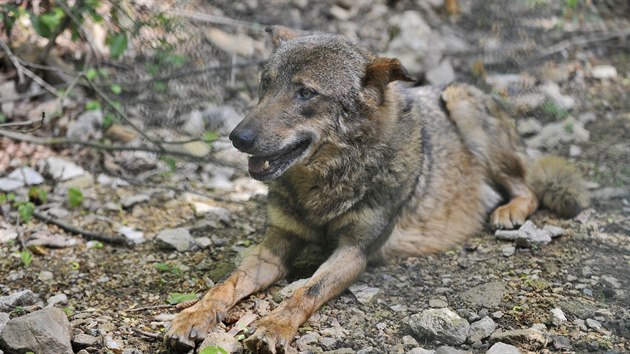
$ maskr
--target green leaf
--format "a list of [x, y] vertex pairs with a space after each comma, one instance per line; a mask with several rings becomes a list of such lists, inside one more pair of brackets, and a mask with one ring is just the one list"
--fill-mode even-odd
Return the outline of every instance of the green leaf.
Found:
[[50, 33], [52, 33], [57, 30], [64, 16], [64, 10], [59, 7], [54, 7], [53, 10], [40, 16], [39, 19], [40, 23], [47, 27]]
[[110, 54], [112, 58], [117, 59], [122, 55], [127, 48], [128, 42], [128, 36], [124, 33], [120, 33], [113, 36], [110, 43]]
[[0, 114], [0, 124], [5, 123], [7, 119], [6, 115], [5, 115], [1, 113]]
[[174, 274], [178, 274], [182, 271], [180, 269], [174, 266], [164, 263], [156, 263], [155, 266], [156, 269], [162, 272], [169, 272]]
[[177, 161], [175, 158], [168, 156], [163, 156], [159, 159], [163, 161], [168, 165], [170, 173], [171, 172], [175, 172], [177, 169]]
[[93, 240], [89, 243], [90, 245], [89, 249], [101, 249], [105, 246], [104, 245], [102, 242]]
[[74, 308], [71, 306], [67, 306], [62, 309], [66, 315], [67, 317], [71, 317], [74, 313]]
[[51, 34], [50, 30], [46, 25], [41, 22], [41, 17], [37, 17], [34, 13], [29, 12], [29, 17], [34, 30], [36, 31], [36, 33], [43, 37], [48, 38]]
[[77, 261], [70, 261], [69, 263], [72, 269], [74, 270], [78, 270], [80, 267], [80, 263]]
[[170, 266], [168, 264], [164, 263], [157, 263], [153, 266], [158, 270], [160, 271], [164, 271], [166, 272], [170, 270]]
[[213, 131], [205, 131], [202, 138], [206, 143], [210, 144], [215, 141], [220, 137], [218, 133]]
[[99, 110], [101, 109], [101, 105], [99, 101], [92, 100], [92, 101], [87, 102], [85, 105], [86, 110]]
[[229, 354], [226, 350], [221, 347], [217, 346], [209, 346], [204, 348], [198, 353], [201, 354]]
[[32, 262], [33, 256], [33, 255], [28, 249], [24, 249], [21, 253], [20, 251], [21, 260], [24, 266], [28, 268]]
[[34, 210], [34, 204], [30, 202], [26, 202], [28, 203], [22, 203], [18, 208], [18, 212], [23, 223], [27, 223], [32, 219]]
[[157, 81], [153, 83], [153, 89], [156, 91], [160, 92], [164, 92], [167, 90], [168, 86], [164, 81]]
[[186, 61], [187, 61], [186, 57], [181, 55], [175, 54], [169, 54], [171, 53], [164, 55], [163, 60], [164, 64], [170, 64], [177, 68], [180, 68], [185, 65]]
[[46, 203], [47, 201], [47, 192], [44, 190], [38, 187], [33, 186], [29, 188], [28, 195], [30, 201], [36, 203]]
[[159, 66], [154, 64], [151, 64], [146, 67], [146, 69], [147, 73], [152, 76], [156, 76], [159, 72], [160, 68]]
[[77, 188], [69, 188], [67, 193], [68, 201], [71, 207], [75, 208], [81, 205], [84, 199], [82, 192]]
[[118, 95], [119, 94], [122, 92], [122, 89], [120, 85], [116, 84], [112, 84], [110, 87], [110, 88], [113, 93]]
[[104, 115], [103, 122], [103, 128], [106, 129], [110, 127], [113, 123], [118, 121], [116, 117], [112, 114], [110, 113], [108, 113]]
[[7, 200], [11, 202], [15, 201], [15, 197], [16, 198], [14, 193], [13, 192], [9, 192], [7, 195]]
[[170, 293], [166, 301], [171, 305], [175, 305], [180, 303], [197, 299], [197, 295], [194, 293]]
[[2, 193], [0, 193], [0, 204], [4, 204], [7, 200], [7, 198], [6, 194]]
[[90, 68], [86, 73], [86, 77], [88, 80], [92, 80], [97, 77], [97, 72], [94, 68]]

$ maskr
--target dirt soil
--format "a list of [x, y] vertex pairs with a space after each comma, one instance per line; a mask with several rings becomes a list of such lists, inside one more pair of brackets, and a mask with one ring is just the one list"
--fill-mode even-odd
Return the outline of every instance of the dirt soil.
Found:
[[[579, 102], [567, 112], [575, 118], [588, 111], [597, 117], [583, 126], [591, 134], [587, 142], [562, 142], [544, 151], [568, 157], [582, 170], [593, 191], [592, 208], [573, 220], [561, 220], [541, 210], [531, 218], [536, 225], [559, 225], [568, 231], [549, 244], [506, 251], [513, 244], [496, 239], [490, 229], [459, 247], [441, 254], [395, 261], [389, 264], [369, 268], [357, 283], [379, 289], [374, 297], [360, 302], [350, 290], [326, 305], [300, 328], [296, 342], [303, 352], [326, 352], [403, 353], [415, 347], [434, 349], [442, 343], [415, 337], [408, 323], [411, 315], [443, 304], [471, 322], [488, 314], [503, 331], [543, 324], [551, 342], [543, 350], [518, 341], [512, 344], [527, 352], [598, 352], [619, 353], [630, 352], [630, 239], [630, 51], [627, 44], [574, 46], [543, 59], [525, 63], [501, 58], [485, 68], [488, 73], [528, 73], [541, 83], [546, 72], [567, 70], [569, 78], [558, 80], [563, 93]], [[18, 244], [0, 244], [0, 296], [28, 288], [44, 299], [61, 292], [68, 296], [68, 304], [64, 306], [76, 333], [80, 332], [104, 338], [104, 332], [123, 347], [150, 353], [164, 352], [159, 336], [177, 310], [165, 302], [171, 292], [201, 294], [233, 269], [244, 249], [259, 242], [264, 226], [265, 196], [258, 194], [245, 201], [208, 190], [200, 176], [201, 168], [192, 163], [182, 163], [173, 174], [162, 174], [143, 185], [116, 187], [96, 185], [83, 189], [86, 199], [82, 210], [73, 210], [65, 219], [90, 230], [111, 232], [114, 224], [133, 226], [150, 239], [165, 228], [186, 227], [194, 237], [210, 237], [210, 248], [183, 252], [168, 251], [153, 240], [131, 247], [89, 244], [78, 235], [71, 236], [80, 243], [74, 247], [45, 250], [26, 268], [18, 258]], [[281, 23], [309, 30], [341, 31], [342, 21], [329, 14], [329, 3], [308, 5], [304, 10], [291, 2], [273, 2], [263, 5], [253, 0], [234, 7], [231, 1], [217, 1], [211, 8], [223, 9], [223, 16], [261, 23]], [[439, 8], [433, 21], [450, 26], [474, 48], [481, 33], [492, 33], [500, 23], [507, 27], [514, 18], [480, 18], [483, 10], [501, 12], [489, 6], [474, 5], [455, 19]], [[286, 281], [241, 302], [224, 324], [227, 330], [248, 310], [261, 316], [278, 306]], [[474, 287], [495, 282], [502, 284], [497, 301], [482, 305], [465, 299], [464, 293]], [[218, 217], [212, 213], [197, 217], [184, 192], [196, 192], [212, 205], [229, 210], [229, 216]], [[373, 29], [357, 39], [372, 49], [384, 51], [388, 14]], [[479, 57], [473, 52], [451, 57], [459, 80], [474, 81], [476, 76], [471, 64]], [[597, 21], [621, 21], [630, 13], [623, 3], [611, 1], [603, 4]], [[530, 51], [540, 50], [564, 39], [567, 31], [553, 27], [524, 39], [541, 38]], [[592, 77], [574, 78], [588, 71], [585, 64], [615, 66], [617, 78], [603, 81]], [[543, 1], [531, 1], [547, 7], [530, 15], [543, 20], [562, 16], [562, 7]], [[150, 200], [114, 210], [104, 207], [108, 202], [119, 203], [124, 197], [147, 194]], [[410, 1], [388, 1], [390, 14], [419, 8]], [[474, 352], [485, 352], [493, 343], [486, 339], [456, 347]], [[238, 180], [250, 197], [253, 193], [245, 172], [239, 168], [230, 181]], [[550, 309], [560, 307], [568, 319], [561, 325], [552, 325]], [[358, 34], [366, 25], [364, 6], [351, 19]], [[69, 236], [68, 232], [35, 220], [29, 227]], [[543, 126], [556, 121], [559, 117], [548, 109], [536, 113]], [[603, 328], [581, 327], [578, 320], [597, 319]], [[570, 350], [554, 344], [554, 335], [568, 338]], [[16, 317], [34, 308], [16, 308], [10, 315]], [[573, 144], [579, 146], [580, 153], [569, 156]], [[96, 352], [108, 352], [104, 346], [97, 346]], [[499, 41], [515, 41], [508, 34]], [[490, 290], [481, 297], [496, 296]], [[283, 16], [288, 6], [292, 16]], [[525, 21], [526, 14], [516, 20]]]

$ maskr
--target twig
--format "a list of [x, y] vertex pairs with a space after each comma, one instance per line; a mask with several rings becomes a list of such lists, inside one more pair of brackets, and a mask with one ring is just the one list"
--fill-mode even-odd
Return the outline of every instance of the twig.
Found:
[[22, 58], [18, 58], [21, 64], [25, 66], [33, 68], [42, 70], [51, 71], [67, 74], [71, 74], [75, 73], [74, 71], [63, 69], [63, 68], [46, 65], [38, 64], [27, 61]]
[[163, 147], [160, 142], [147, 135], [144, 131], [134, 124], [116, 104], [99, 88], [90, 80], [87, 81], [90, 87], [119, 115], [122, 120], [130, 126], [144, 138], [150, 142], [158, 147], [161, 152], [166, 151]]
[[89, 240], [96, 240], [111, 244], [120, 245], [130, 245], [127, 239], [122, 237], [112, 236], [101, 233], [94, 232], [82, 229], [59, 220], [49, 215], [36, 210], [33, 213], [33, 215], [44, 222], [53, 224], [63, 229], [68, 232], [82, 235], [85, 238]]
[[[48, 90], [41, 90], [36, 92], [26, 93], [15, 96], [11, 96], [0, 98], [0, 103], [12, 102], [39, 96], [43, 95], [49, 92]], [[65, 85], [55, 86], [56, 89], [61, 89], [65, 88]]]
[[25, 67], [22, 67], [23, 69], [24, 74], [29, 77], [35, 82], [48, 91], [59, 98], [60, 94], [58, 90], [53, 86], [48, 83], [36, 74], [30, 70]]
[[45, 117], [45, 112], [42, 111], [42, 118], [39, 120], [35, 120], [23, 122], [16, 122], [6, 123], [0, 124], [0, 130], [4, 129], [5, 130], [13, 130], [11, 129], [7, 129], [7, 127], [18, 126], [25, 126], [34, 124], [38, 122], [41, 123], [36, 127], [28, 130], [20, 131], [18, 132], [23, 133], [27, 133], [36, 131], [42, 129], [44, 125]]
[[4, 123], [0, 124], [0, 129], [5, 129], [9, 127], [29, 126], [39, 122], [43, 120], [44, 119], [36, 119], [38, 120], [33, 120], [20, 122], [16, 122]]
[[16, 69], [18, 77], [18, 81], [20, 84], [24, 81], [23, 66], [20, 64], [19, 59], [11, 50], [7, 44], [1, 39], [0, 40], [0, 45], [5, 52]]
[[263, 24], [254, 22], [250, 22], [237, 20], [230, 18], [196, 12], [189, 11], [177, 9], [173, 9], [171, 10], [167, 10], [166, 12], [171, 14], [196, 20], [210, 23], [253, 28], [254, 29], [265, 29], [268, 25]]
[[237, 68], [259, 65], [265, 62], [265, 60], [255, 60], [251, 61], [229, 64], [231, 65], [215, 65], [195, 70], [178, 71], [174, 73], [167, 75], [154, 77], [138, 82], [130, 83], [126, 82], [122, 82], [121, 84], [128, 85], [143, 85], [151, 83], [157, 81], [165, 81], [191, 76], [195, 76], [209, 71], [226, 70], [231, 70]]
[[143, 146], [135, 147], [115, 145], [108, 145], [94, 142], [77, 140], [71, 140], [64, 138], [41, 138], [13, 131], [3, 130], [0, 129], [0, 135], [16, 140], [23, 141], [39, 145], [79, 145], [110, 151], [141, 151], [181, 158], [197, 162], [212, 162], [224, 166], [239, 168], [238, 164], [218, 160], [210, 156], [201, 157], [182, 151], [160, 150]]
[[560, 42], [544, 50], [539, 54], [535, 57], [527, 61], [528, 62], [520, 66], [526, 66], [532, 62], [540, 60], [561, 52], [568, 49], [572, 47], [579, 47], [598, 42], [602, 42], [610, 40], [617, 38], [622, 38], [630, 35], [630, 29], [622, 31], [619, 31], [589, 38], [573, 38], [566, 40]]
[[158, 309], [173, 308], [176, 306], [172, 305], [162, 304], [160, 305], [146, 306], [142, 307], [123, 310], [123, 312], [139, 312], [144, 311]]
[[132, 330], [133, 331], [143, 336], [151, 338], [156, 340], [160, 340], [163, 338], [163, 334], [150, 332], [142, 330], [135, 328], [131, 328]]

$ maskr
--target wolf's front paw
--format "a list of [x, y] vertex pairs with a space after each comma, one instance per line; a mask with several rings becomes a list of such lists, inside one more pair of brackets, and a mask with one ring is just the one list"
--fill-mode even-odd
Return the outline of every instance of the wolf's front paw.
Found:
[[203, 300], [194, 305], [181, 311], [174, 319], [166, 333], [164, 338], [164, 342], [167, 348], [177, 353], [186, 353], [195, 348], [197, 344], [203, 341], [209, 330], [216, 326], [223, 316], [214, 303], [204, 302]]
[[290, 345], [296, 332], [294, 328], [289, 325], [282, 324], [270, 319], [264, 319], [264, 318], [253, 325], [250, 331], [256, 331], [245, 341], [245, 345], [248, 350], [254, 353], [276, 354], [287, 353], [297, 353], [297, 350], [291, 347]]

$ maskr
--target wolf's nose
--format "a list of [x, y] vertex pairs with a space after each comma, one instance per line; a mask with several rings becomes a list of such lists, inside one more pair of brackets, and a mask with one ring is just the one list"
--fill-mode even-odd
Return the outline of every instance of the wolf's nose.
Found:
[[254, 132], [250, 129], [246, 129], [239, 131], [233, 130], [229, 136], [229, 138], [237, 149], [242, 151], [246, 151], [252, 148], [255, 140], [255, 136]]

